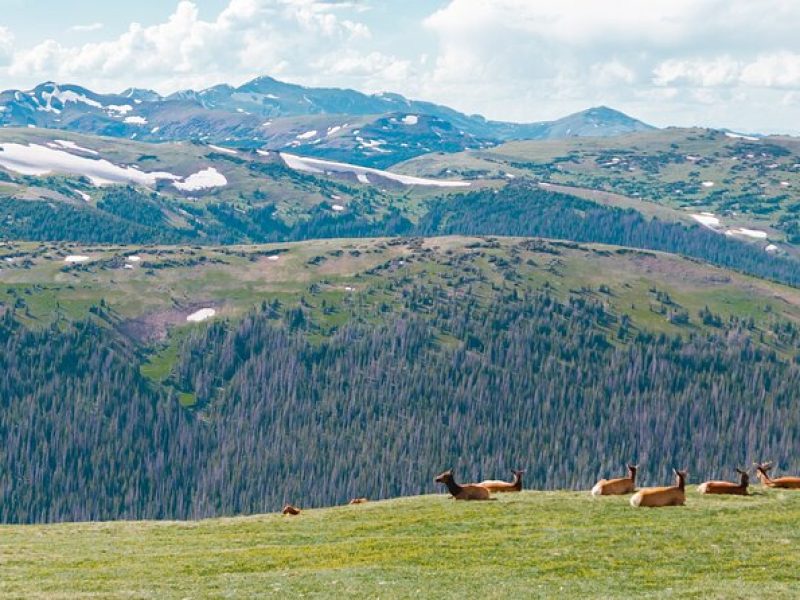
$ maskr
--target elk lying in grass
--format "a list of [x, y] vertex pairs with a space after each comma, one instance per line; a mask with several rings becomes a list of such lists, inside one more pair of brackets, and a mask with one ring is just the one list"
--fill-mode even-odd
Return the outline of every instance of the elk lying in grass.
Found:
[[684, 471], [673, 470], [676, 476], [676, 485], [672, 486], [664, 487], [647, 488], [639, 491], [633, 495], [630, 501], [631, 506], [636, 507], [649, 507], [682, 506], [685, 504], [685, 481], [688, 474]]
[[774, 464], [770, 462], [768, 463], [754, 463], [756, 467], [757, 475], [762, 484], [767, 487], [783, 489], [800, 489], [800, 477], [790, 476], [785, 476], [773, 479], [769, 475], [769, 471], [773, 468]]
[[739, 495], [748, 495], [749, 475], [746, 470], [736, 469], [740, 476], [740, 483], [724, 481], [707, 481], [698, 486], [698, 491], [702, 494], [716, 494]]
[[488, 489], [478, 484], [470, 484], [460, 485], [456, 483], [453, 476], [452, 469], [442, 473], [435, 478], [435, 482], [445, 484], [453, 498], [457, 500], [492, 500]]
[[300, 510], [300, 509], [290, 504], [286, 504], [282, 511], [283, 516], [284, 515], [299, 515], [301, 511]]
[[621, 495], [630, 494], [635, 492], [635, 483], [637, 470], [638, 466], [629, 464], [627, 466], [629, 475], [627, 477], [617, 478], [608, 480], [604, 479], [599, 480], [591, 490], [592, 496], [615, 495]]
[[520, 492], [522, 489], [522, 475], [526, 472], [523, 470], [516, 470], [512, 469], [513, 478], [511, 482], [508, 482], [500, 480], [488, 480], [482, 481], [479, 485], [487, 489], [491, 493], [501, 493]]
[[349, 504], [352, 505], [363, 504], [368, 502], [368, 499], [365, 497], [361, 497], [359, 498], [354, 498], [349, 501]]

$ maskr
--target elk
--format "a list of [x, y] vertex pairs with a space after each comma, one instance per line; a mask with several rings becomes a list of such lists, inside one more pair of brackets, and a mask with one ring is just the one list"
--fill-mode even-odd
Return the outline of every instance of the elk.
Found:
[[299, 515], [301, 511], [300, 510], [300, 509], [290, 504], [286, 504], [282, 511], [283, 516], [284, 515]]
[[698, 491], [702, 494], [716, 494], [739, 495], [748, 495], [749, 475], [746, 470], [736, 469], [740, 476], [740, 483], [724, 481], [707, 481], [698, 486]]
[[631, 497], [630, 504], [634, 507], [649, 507], [682, 506], [685, 504], [685, 481], [688, 474], [686, 471], [680, 471], [673, 469], [676, 476], [676, 485], [673, 486], [649, 488], [638, 491]]
[[478, 484], [470, 484], [460, 485], [455, 482], [453, 475], [452, 468], [442, 473], [435, 478], [435, 482], [445, 484], [453, 498], [457, 500], [492, 500], [488, 489]]
[[627, 464], [628, 473], [627, 477], [616, 478], [608, 480], [604, 479], [600, 479], [591, 490], [592, 496], [615, 495], [623, 495], [635, 492], [635, 483], [638, 465]]
[[767, 463], [754, 463], [756, 467], [757, 475], [762, 484], [767, 487], [783, 489], [800, 489], [800, 477], [789, 476], [785, 476], [773, 479], [769, 476], [769, 472], [774, 466], [772, 462]]
[[501, 493], [520, 492], [522, 489], [522, 475], [526, 472], [523, 470], [517, 470], [511, 469], [513, 476], [512, 482], [508, 482], [500, 480], [488, 480], [482, 481], [479, 485], [487, 489], [491, 493]]
[[352, 505], [363, 504], [368, 502], [368, 499], [365, 497], [361, 497], [359, 498], [354, 498], [349, 501], [349, 504]]

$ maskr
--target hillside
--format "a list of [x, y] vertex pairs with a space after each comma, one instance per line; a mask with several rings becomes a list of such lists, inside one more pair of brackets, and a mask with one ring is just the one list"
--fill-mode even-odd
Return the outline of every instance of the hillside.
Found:
[[432, 103], [412, 100], [390, 93], [368, 95], [352, 90], [328, 88], [310, 88], [261, 77], [237, 87], [221, 85], [199, 91], [187, 90], [164, 96], [148, 90], [130, 89], [118, 94], [99, 94], [79, 86], [46, 82], [30, 90], [7, 90], [0, 93], [0, 128], [47, 128], [82, 133], [155, 142], [197, 140], [210, 143], [230, 143], [240, 147], [268, 150], [288, 150], [326, 158], [382, 168], [429, 152], [449, 152], [490, 147], [506, 140], [616, 135], [652, 129], [649, 125], [605, 107], [590, 109], [555, 121], [524, 124], [490, 121], [478, 115], [466, 115], [451, 108]]
[[78, 135], [50, 130], [8, 129], [0, 131], [0, 239], [70, 240], [88, 242], [164, 243], [189, 242], [205, 244], [339, 236], [392, 233], [392, 215], [412, 216], [425, 199], [445, 191], [482, 187], [449, 179], [425, 180], [352, 165], [329, 163], [321, 167], [284, 153], [233, 149], [202, 143], [149, 144], [112, 138]]
[[638, 201], [615, 194], [555, 185], [528, 177], [490, 179], [467, 171], [457, 178], [451, 170], [439, 170], [433, 178], [284, 153], [233, 149], [202, 143], [146, 144], [115, 139], [63, 134], [50, 130], [0, 130], [0, 239], [97, 243], [214, 245], [352, 237], [462, 235], [536, 236], [628, 246], [677, 253], [792, 285], [800, 284], [795, 245], [779, 242], [780, 235], [748, 229], [709, 227], [704, 213], [685, 213], [669, 206]]
[[[122, 522], [0, 528], [1, 595], [5, 597], [68, 598], [95, 596], [114, 598], [305, 597], [408, 598], [430, 595], [445, 598], [481, 597], [574, 598], [751, 598], [755, 597], [794, 598], [800, 593], [796, 575], [800, 560], [791, 549], [800, 542], [795, 524], [800, 516], [800, 493], [764, 491], [756, 485], [750, 498], [708, 498], [689, 492], [686, 507], [655, 510], [629, 508], [626, 498], [592, 499], [587, 493], [525, 492], [490, 503], [456, 503], [442, 495], [410, 498], [302, 512], [297, 518], [272, 515], [193, 522]], [[420, 464], [414, 470], [420, 478], [431, 479], [439, 466]], [[662, 473], [652, 473], [649, 480], [660, 482]]]
[[798, 216], [800, 203], [800, 141], [787, 137], [749, 137], [716, 130], [670, 128], [665, 130], [640, 132], [613, 138], [602, 138], [512, 142], [495, 148], [450, 155], [432, 155], [397, 166], [399, 172], [424, 176], [443, 174], [464, 179], [483, 180], [530, 177], [545, 184], [559, 184], [620, 195], [623, 200], [606, 197], [604, 201], [629, 206], [646, 213], [657, 209], [660, 217], [681, 221], [694, 220], [713, 230], [737, 239], [758, 244], [775, 252], [788, 251], [796, 254], [800, 242]]
[[793, 450], [800, 435], [795, 399], [800, 380], [800, 300], [798, 290], [667, 254], [608, 246], [528, 239], [438, 237], [365, 240], [329, 240], [265, 246], [190, 247], [92, 246], [16, 243], [0, 247], [0, 432], [9, 432], [0, 451], [0, 521], [9, 522], [201, 517], [273, 511], [288, 497], [301, 499], [306, 507], [331, 505], [360, 494], [379, 498], [432, 492], [432, 481], [414, 475], [420, 461], [454, 466], [469, 479], [516, 464], [528, 466], [530, 485], [548, 489], [585, 489], [601, 470], [616, 469], [621, 456], [637, 458], [659, 473], [677, 462], [706, 473], [769, 457], [788, 470], [800, 467]]

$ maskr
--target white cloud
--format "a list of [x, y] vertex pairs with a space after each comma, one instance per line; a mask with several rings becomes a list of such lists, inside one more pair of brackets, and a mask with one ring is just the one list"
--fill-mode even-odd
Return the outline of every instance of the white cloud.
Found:
[[[800, 114], [784, 115], [764, 108], [782, 102], [786, 92], [800, 87], [800, 48], [795, 28], [800, 19], [800, 3], [790, 0], [618, 0], [612, 4], [593, 0], [492, 0], [452, 0], [425, 19], [424, 26], [437, 40], [438, 52], [419, 89], [438, 101], [459, 102], [462, 109], [479, 111], [491, 106], [490, 116], [521, 119], [554, 117], [595, 104], [610, 104], [664, 125], [675, 119], [680, 124], [720, 124], [719, 119], [730, 119], [730, 125], [779, 130], [783, 121], [800, 121]], [[797, 127], [791, 122], [783, 124], [784, 131]], [[707, 104], [715, 104], [714, 114], [709, 114]], [[660, 97], [661, 107], [652, 100]]]
[[11, 60], [13, 50], [14, 36], [8, 28], [0, 26], [0, 68]]
[[18, 47], [8, 30], [0, 27], [0, 79], [18, 88], [45, 80], [73, 81], [105, 91], [148, 86], [163, 92], [224, 82], [235, 84], [263, 73], [307, 85], [352, 87], [367, 91], [390, 90], [502, 119], [535, 120], [557, 117], [593, 105], [608, 104], [657, 124], [725, 126], [740, 130], [777, 131], [795, 129], [800, 121], [800, 47], [795, 29], [800, 20], [800, 2], [790, 0], [618, 0], [612, 4], [595, 0], [444, 0], [423, 20], [412, 21], [407, 15], [420, 8], [413, 3], [382, 8], [378, 0], [231, 0], [216, 16], [200, 18], [199, 0], [182, 0], [164, 22], [146, 25], [132, 23], [122, 34], [94, 43], [71, 45], [59, 40], [44, 40], [32, 46]]
[[31, 83], [43, 79], [78, 81], [103, 88], [126, 87], [131, 84], [153, 86], [167, 91], [186, 86], [201, 86], [224, 81], [240, 80], [257, 75], [270, 74], [296, 78], [315, 78], [310, 65], [322, 62], [334, 67], [334, 72], [362, 77], [372, 74], [368, 71], [386, 69], [394, 60], [364, 46], [370, 39], [370, 28], [345, 14], [357, 16], [361, 9], [350, 3], [309, 0], [233, 0], [212, 20], [201, 20], [196, 2], [182, 0], [166, 21], [148, 27], [133, 22], [124, 33], [113, 39], [76, 46], [65, 45], [55, 40], [46, 40], [32, 47], [15, 51], [8, 73], [12, 78], [25, 79]]
[[81, 33], [97, 31], [103, 29], [105, 24], [96, 22], [94, 23], [70, 26], [70, 31]]

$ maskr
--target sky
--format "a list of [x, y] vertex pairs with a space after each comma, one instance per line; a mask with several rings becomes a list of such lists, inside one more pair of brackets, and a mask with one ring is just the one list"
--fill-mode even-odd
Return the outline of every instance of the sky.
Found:
[[261, 74], [309, 86], [347, 87], [370, 93], [389, 90], [500, 120], [533, 121], [552, 119], [593, 106], [608, 105], [655, 125], [723, 127], [746, 133], [800, 133], [800, 0], [781, 0], [441, 0], [141, 0], [122, 2], [87, 0], [0, 0], [0, 89], [27, 89], [43, 81], [76, 83], [104, 93], [142, 86], [162, 93], [223, 83], [240, 84]]

